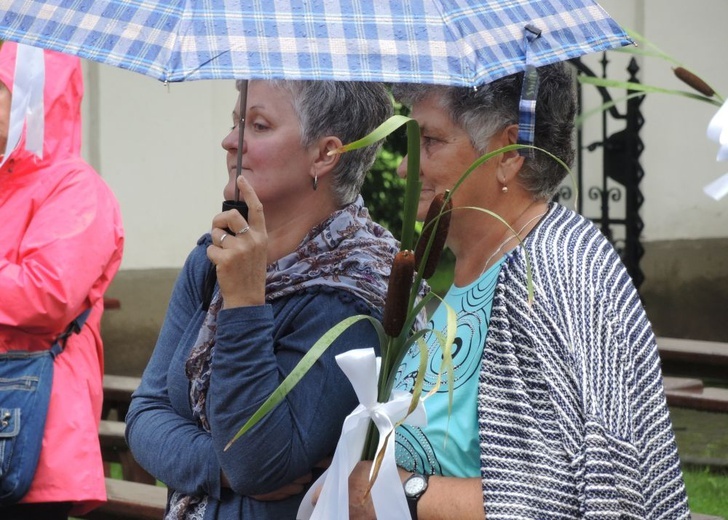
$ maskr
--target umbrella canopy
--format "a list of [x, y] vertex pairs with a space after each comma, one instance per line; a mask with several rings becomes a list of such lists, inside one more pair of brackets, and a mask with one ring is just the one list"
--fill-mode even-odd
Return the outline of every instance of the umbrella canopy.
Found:
[[[134, 71], [167, 82], [207, 79], [300, 79], [430, 83], [447, 85], [476, 86], [526, 69], [526, 60], [536, 67], [632, 43], [624, 32], [594, 0], [127, 0], [3, 0], [0, 9], [0, 38], [50, 49]], [[540, 31], [540, 36], [529, 44], [523, 30], [528, 23]]]

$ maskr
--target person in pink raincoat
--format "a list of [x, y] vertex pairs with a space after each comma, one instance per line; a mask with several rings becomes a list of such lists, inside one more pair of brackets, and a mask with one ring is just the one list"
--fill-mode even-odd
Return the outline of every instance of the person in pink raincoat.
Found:
[[7, 143], [10, 107], [18, 46], [7, 42], [0, 47], [0, 155], [4, 153], [4, 162], [0, 168], [0, 353], [11, 349], [30, 350], [47, 349], [72, 320], [89, 307], [94, 308], [81, 332], [69, 338], [64, 352], [56, 359], [51, 398], [39, 464], [30, 490], [20, 503], [0, 510], [0, 519], [67, 518], [69, 514], [83, 514], [106, 499], [104, 475], [98, 438], [103, 392], [103, 351], [100, 329], [104, 293], [118, 270], [122, 258], [123, 230], [118, 202], [110, 189], [94, 169], [81, 158], [81, 102], [83, 91], [82, 72], [79, 59], [45, 50], [44, 121], [43, 158], [25, 149], [28, 138], [27, 123], [16, 146]]

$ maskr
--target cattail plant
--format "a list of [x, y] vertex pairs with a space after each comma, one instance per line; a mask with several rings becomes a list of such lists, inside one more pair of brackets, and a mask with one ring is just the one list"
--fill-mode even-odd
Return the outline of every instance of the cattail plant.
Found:
[[417, 244], [415, 252], [415, 266], [424, 279], [429, 279], [434, 274], [439, 262], [448, 235], [452, 206], [452, 200], [448, 197], [449, 191], [437, 195], [431, 201], [425, 221], [422, 234]]
[[409, 300], [414, 278], [415, 266], [415, 255], [408, 249], [397, 253], [394, 259], [388, 285], [387, 295], [383, 314], [382, 325], [386, 334], [392, 337], [398, 337], [402, 331], [409, 311]]
[[[600, 87], [627, 89], [627, 99], [654, 93], [673, 95], [689, 98], [721, 107], [726, 99], [701, 77], [681, 65], [677, 59], [661, 50], [655, 44], [636, 32], [628, 30], [628, 35], [639, 45], [619, 49], [618, 52], [623, 52], [647, 58], [657, 58], [669, 63], [675, 77], [695, 91], [679, 90], [633, 81], [623, 81], [606, 77], [593, 77], [587, 74], [579, 74], [577, 78], [579, 83], [592, 85]], [[580, 115], [577, 119], [577, 124], [582, 124], [587, 117], [612, 108], [614, 101], [610, 100], [599, 107]]]
[[711, 97], [715, 95], [715, 90], [701, 78], [692, 72], [680, 66], [673, 68], [674, 75], [686, 84], [707, 97]]

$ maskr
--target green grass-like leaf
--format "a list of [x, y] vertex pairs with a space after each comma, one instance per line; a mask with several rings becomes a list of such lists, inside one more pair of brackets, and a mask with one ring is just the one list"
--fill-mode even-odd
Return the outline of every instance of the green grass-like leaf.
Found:
[[614, 50], [622, 52], [645, 56], [654, 56], [676, 65], [681, 65], [678, 61], [670, 55], [658, 48], [655, 44], [648, 40], [642, 34], [630, 29], [626, 29], [628, 36], [638, 45], [622, 47]]
[[580, 75], [579, 80], [581, 83], [605, 87], [610, 87], [647, 93], [659, 93], [680, 96], [697, 100], [712, 104], [721, 107], [723, 99], [718, 93], [713, 97], [709, 97], [686, 91], [670, 89], [639, 83]]
[[[407, 123], [407, 173], [406, 182], [403, 220], [401, 238], [401, 250], [414, 250], [414, 233], [421, 189], [420, 174], [420, 130], [419, 125], [414, 119], [410, 119]], [[419, 287], [421, 276], [418, 276], [415, 281], [415, 287]]]
[[589, 110], [585, 112], [583, 111], [575, 118], [575, 125], [578, 127], [583, 125], [585, 120], [592, 116], [606, 111], [620, 103], [636, 97], [642, 97], [646, 95], [646, 92], [634, 92], [630, 94], [613, 100], [609, 102], [604, 103], [597, 107]]
[[365, 147], [375, 143], [385, 138], [404, 124], [413, 120], [405, 115], [393, 115], [384, 122], [369, 134], [358, 140], [344, 145], [337, 149], [329, 152], [329, 155], [343, 153]]
[[231, 445], [255, 425], [268, 413], [283, 400], [333, 342], [348, 328], [359, 321], [368, 320], [382, 337], [383, 331], [380, 321], [366, 315], [357, 315], [345, 319], [330, 329], [315, 343], [278, 387], [241, 428], [226, 446], [225, 450], [229, 449]]
[[419, 178], [419, 151], [420, 131], [418, 123], [413, 119], [407, 116], [397, 114], [392, 116], [369, 134], [361, 139], [344, 145], [336, 150], [329, 152], [330, 155], [350, 151], [370, 145], [386, 137], [403, 125], [407, 125], [407, 158], [408, 162], [404, 204], [405, 202], [401, 239], [401, 250], [413, 250], [415, 223], [421, 185]]
[[[449, 432], [449, 425], [454, 399], [454, 365], [452, 357], [452, 346], [454, 342], [457, 330], [457, 316], [453, 308], [442, 300], [440, 304], [445, 305], [447, 315], [446, 320], [446, 334], [444, 335], [438, 331], [434, 331], [442, 350], [443, 356], [442, 364], [438, 376], [438, 383], [430, 393], [436, 392], [439, 388], [439, 383], [443, 370], [446, 371], [448, 383], [448, 413], [446, 431]], [[447, 440], [447, 432], [445, 439]]]

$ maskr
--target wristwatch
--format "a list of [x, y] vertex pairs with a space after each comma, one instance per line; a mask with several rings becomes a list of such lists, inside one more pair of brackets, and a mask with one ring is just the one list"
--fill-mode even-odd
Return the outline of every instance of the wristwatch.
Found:
[[428, 475], [422, 474], [414, 473], [405, 481], [403, 485], [412, 520], [418, 520], [417, 511], [417, 505], [419, 500], [426, 491], [428, 487]]

